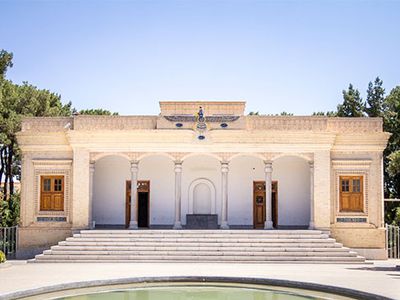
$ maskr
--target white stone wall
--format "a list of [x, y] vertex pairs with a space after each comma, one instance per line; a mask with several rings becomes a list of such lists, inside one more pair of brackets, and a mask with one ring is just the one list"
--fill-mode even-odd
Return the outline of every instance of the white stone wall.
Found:
[[302, 158], [289, 156], [279, 158], [273, 162], [272, 181], [278, 181], [278, 226], [308, 226], [310, 219], [310, 175], [308, 162]]
[[186, 215], [189, 211], [189, 188], [192, 182], [195, 180], [203, 178], [208, 179], [213, 185], [215, 189], [216, 211], [218, 215], [218, 221], [221, 222], [221, 165], [219, 161], [215, 158], [205, 155], [196, 155], [185, 159], [182, 165], [182, 208], [181, 210], [182, 224], [186, 224]]
[[229, 164], [228, 187], [228, 225], [242, 225], [253, 226], [253, 181], [265, 181], [264, 163], [260, 158], [248, 156], [240, 156], [233, 159]]
[[175, 186], [174, 163], [170, 158], [159, 155], [151, 155], [140, 160], [139, 165], [138, 180], [150, 180], [150, 225], [172, 225], [174, 222], [174, 213], [175, 201], [174, 197], [175, 193]]
[[126, 158], [118, 156], [107, 156], [95, 162], [93, 194], [92, 208], [93, 210], [93, 220], [98, 224], [124, 225], [125, 223], [126, 180], [130, 180], [130, 163]]

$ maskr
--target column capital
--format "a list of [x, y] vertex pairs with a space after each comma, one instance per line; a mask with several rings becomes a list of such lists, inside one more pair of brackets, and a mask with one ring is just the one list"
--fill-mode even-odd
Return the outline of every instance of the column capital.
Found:
[[308, 162], [310, 169], [313, 169], [314, 167], [314, 161], [308, 161]]
[[221, 162], [221, 171], [224, 173], [228, 173], [229, 171], [229, 163], [227, 162]]
[[182, 172], [182, 162], [180, 161], [175, 161], [174, 169], [175, 173], [179, 173]]
[[131, 163], [131, 167], [130, 168], [131, 172], [138, 172], [138, 161], [135, 160], [130, 162]]
[[264, 168], [265, 173], [272, 173], [272, 161], [268, 160], [267, 160], [263, 162], [265, 163], [265, 168], [265, 170]]
[[89, 165], [90, 172], [93, 173], [95, 170], [95, 162], [93, 161], [91, 161]]

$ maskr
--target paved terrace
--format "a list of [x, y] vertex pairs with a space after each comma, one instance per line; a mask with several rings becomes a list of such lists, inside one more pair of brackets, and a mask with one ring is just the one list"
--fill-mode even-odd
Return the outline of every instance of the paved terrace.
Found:
[[400, 261], [390, 260], [366, 264], [258, 264], [192, 263], [95, 263], [86, 264], [80, 263], [69, 264], [65, 263], [56, 264], [33, 264], [21, 262], [12, 262], [11, 267], [0, 268], [0, 299], [8, 299], [7, 294], [13, 292], [62, 284], [98, 280], [110, 280], [123, 278], [183, 276], [203, 276], [265, 278], [297, 281], [334, 286], [358, 290], [400, 300], [400, 269], [395, 267]]

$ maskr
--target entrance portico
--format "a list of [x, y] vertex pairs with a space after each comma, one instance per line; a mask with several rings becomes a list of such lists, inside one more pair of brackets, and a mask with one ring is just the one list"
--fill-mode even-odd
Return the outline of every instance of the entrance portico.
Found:
[[[149, 181], [149, 227], [181, 229], [185, 227], [187, 214], [196, 214], [217, 215], [220, 229], [237, 228], [257, 228], [256, 219], [263, 218], [263, 228], [268, 229], [279, 228], [306, 228], [310, 227], [311, 202], [313, 175], [309, 168], [313, 155], [245, 153], [215, 153], [211, 154], [197, 153], [138, 153], [134, 152], [121, 154], [120, 153], [91, 153], [90, 174], [90, 203], [88, 224], [96, 224], [100, 226], [121, 226], [126, 223], [130, 229], [137, 229], [139, 213], [138, 188], [141, 181]], [[254, 182], [262, 182], [264, 189], [256, 195], [254, 189]], [[254, 208], [255, 201], [262, 205], [263, 213], [259, 214]], [[273, 195], [280, 200], [273, 209]], [[273, 181], [276, 191], [272, 192]], [[128, 194], [130, 198], [128, 203], [126, 199]]]

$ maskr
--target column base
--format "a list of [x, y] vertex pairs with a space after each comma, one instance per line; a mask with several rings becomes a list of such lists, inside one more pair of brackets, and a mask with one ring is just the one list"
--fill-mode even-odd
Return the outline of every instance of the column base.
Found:
[[225, 221], [226, 222], [221, 222], [220, 229], [229, 229], [229, 226], [227, 222]]
[[310, 221], [308, 229], [312, 230], [315, 229], [315, 225], [314, 222]]
[[173, 229], [177, 229], [176, 230], [182, 229], [182, 225], [180, 221], [178, 221], [174, 223], [173, 228]]
[[89, 222], [89, 229], [92, 229], [90, 230], [95, 229], [95, 221], [91, 221], [93, 222]]
[[138, 229], [138, 225], [136, 221], [130, 221], [129, 228], [130, 229]]
[[273, 229], [273, 222], [271, 221], [265, 221], [264, 228], [265, 229]]

